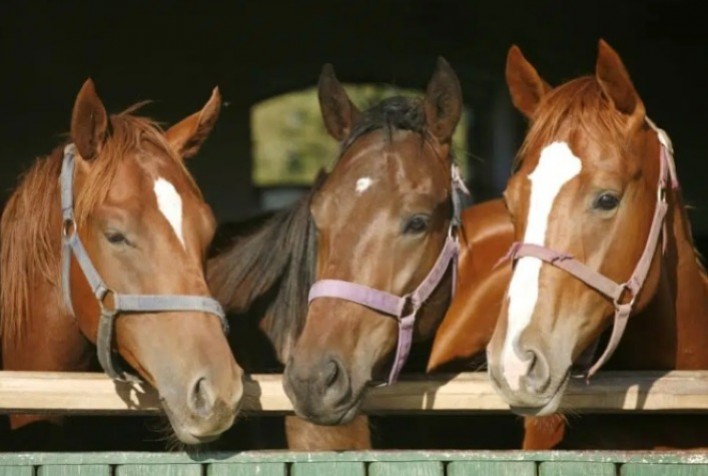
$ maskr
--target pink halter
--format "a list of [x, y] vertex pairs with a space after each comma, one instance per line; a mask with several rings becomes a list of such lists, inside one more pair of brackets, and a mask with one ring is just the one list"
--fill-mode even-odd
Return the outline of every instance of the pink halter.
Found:
[[[670, 179], [672, 189], [676, 190], [679, 186], [675, 169], [672, 144], [666, 132], [659, 128], [647, 117], [647, 122], [657, 134], [661, 145], [660, 160], [660, 174], [657, 192], [657, 201], [652, 223], [644, 250], [631, 276], [626, 282], [619, 284], [568, 255], [539, 245], [519, 242], [514, 243], [507, 254], [502, 260], [510, 259], [514, 261], [523, 257], [534, 257], [565, 271], [612, 300], [615, 309], [613, 327], [606, 349], [596, 362], [586, 372], [587, 379], [593, 376], [610, 358], [616, 349], [626, 328], [627, 321], [632, 311], [635, 300], [645, 281], [662, 232], [666, 233], [664, 218], [668, 208], [666, 197], [666, 190]], [[623, 301], [624, 297], [629, 297], [629, 301]]]
[[453, 283], [452, 289], [454, 293], [458, 251], [458, 242], [456, 230], [460, 225], [460, 218], [462, 206], [461, 193], [469, 194], [456, 165], [453, 164], [451, 169], [452, 187], [453, 216], [445, 243], [435, 263], [427, 275], [414, 291], [403, 296], [399, 296], [363, 285], [341, 280], [326, 279], [315, 282], [310, 289], [308, 303], [322, 297], [339, 298], [360, 304], [395, 318], [399, 325], [396, 353], [387, 382], [388, 386], [396, 381], [408, 357], [412, 344], [415, 320], [418, 311], [438, 286], [452, 261]]

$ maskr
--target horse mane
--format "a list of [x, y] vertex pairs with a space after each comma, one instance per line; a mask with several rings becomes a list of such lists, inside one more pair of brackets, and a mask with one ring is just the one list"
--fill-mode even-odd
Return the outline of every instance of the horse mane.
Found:
[[[234, 312], [245, 312], [256, 299], [270, 291], [274, 286], [279, 285], [275, 297], [269, 305], [263, 321], [263, 328], [278, 352], [287, 345], [290, 338], [298, 335], [304, 322], [309, 286], [314, 280], [316, 251], [316, 236], [309, 210], [310, 200], [316, 188], [314, 188], [298, 200], [294, 205], [275, 214], [259, 229], [243, 237], [237, 237], [226, 250], [209, 259], [207, 265], [207, 280], [214, 297], [227, 309]], [[320, 174], [320, 182], [324, 180], [324, 174]]]
[[[58, 289], [60, 285], [60, 217], [59, 179], [63, 158], [64, 144], [53, 150], [50, 155], [36, 159], [35, 163], [21, 177], [18, 185], [9, 199], [0, 219], [0, 337], [5, 341], [21, 338], [24, 322], [29, 318], [31, 301], [37, 297], [32, 295], [42, 281]], [[183, 170], [198, 193], [198, 188], [182, 162], [169, 145], [160, 126], [150, 119], [131, 114], [145, 103], [139, 103], [118, 114], [110, 115], [109, 135], [99, 155], [89, 167], [84, 187], [75, 191], [75, 215], [78, 228], [84, 226], [95, 207], [105, 200], [119, 165], [129, 152], [142, 149], [143, 140], [160, 148]]]
[[[263, 227], [247, 235], [234, 239], [229, 247], [215, 255], [208, 261], [207, 278], [211, 290], [217, 300], [228, 310], [239, 313], [247, 311], [257, 299], [268, 294], [269, 301], [262, 322], [262, 326], [281, 359], [286, 353], [303, 328], [307, 312], [309, 290], [315, 279], [316, 269], [316, 232], [309, 208], [311, 200], [328, 176], [321, 171], [311, 190], [293, 205], [281, 211], [267, 221]], [[395, 130], [409, 130], [422, 135], [426, 141], [429, 136], [422, 100], [415, 98], [395, 96], [383, 100], [363, 112], [355, 123], [349, 136], [342, 143], [339, 157], [336, 164], [344, 153], [359, 138], [378, 129], [386, 131], [386, 139], [391, 140]]]

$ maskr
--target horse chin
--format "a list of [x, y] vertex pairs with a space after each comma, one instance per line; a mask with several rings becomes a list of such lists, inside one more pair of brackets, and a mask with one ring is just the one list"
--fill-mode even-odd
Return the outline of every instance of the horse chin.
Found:
[[352, 421], [358, 415], [362, 399], [359, 397], [352, 400], [345, 405], [330, 411], [324, 413], [308, 411], [304, 411], [296, 405], [294, 406], [295, 414], [299, 417], [314, 424], [326, 426], [334, 426], [346, 424]]
[[164, 412], [168, 419], [171, 427], [174, 434], [180, 442], [186, 445], [199, 445], [209, 443], [216, 440], [228, 429], [233, 425], [235, 417], [219, 426], [211, 426], [208, 428], [200, 428], [187, 424], [177, 413], [172, 410], [166, 401], [162, 398], [162, 405]]
[[555, 391], [547, 397], [546, 402], [536, 406], [520, 406], [510, 405], [510, 409], [515, 413], [524, 416], [532, 416], [541, 417], [551, 415], [557, 412], [569, 381], [570, 373], [566, 373], [563, 378], [557, 386]]

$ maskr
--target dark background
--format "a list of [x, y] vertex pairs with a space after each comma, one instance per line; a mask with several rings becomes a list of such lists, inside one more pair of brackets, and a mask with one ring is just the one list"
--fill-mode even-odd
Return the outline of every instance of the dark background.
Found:
[[475, 119], [469, 133], [473, 174], [468, 177], [476, 200], [499, 195], [508, 174], [510, 162], [523, 135], [525, 123], [509, 102], [502, 70], [509, 45], [517, 43], [546, 80], [554, 84], [594, 70], [598, 38], [603, 37], [620, 53], [652, 118], [670, 134], [675, 144], [679, 175], [688, 201], [696, 208], [692, 213], [695, 235], [708, 235], [707, 158], [705, 71], [708, 66], [706, 20], [703, 3], [676, 0], [578, 1], [474, 0], [446, 1], [326, 1], [136, 2], [102, 2], [5, 1], [0, 2], [0, 158], [0, 199], [4, 202], [19, 173], [31, 164], [34, 157], [48, 153], [68, 128], [74, 98], [86, 77], [92, 77], [109, 111], [118, 111], [142, 99], [156, 100], [144, 112], [168, 125], [201, 108], [215, 85], [221, 86], [225, 106], [215, 132], [190, 167], [221, 222], [241, 220], [261, 211], [262, 192], [251, 183], [250, 107], [269, 97], [315, 85], [322, 64], [332, 61], [342, 82], [389, 82], [406, 87], [423, 88], [431, 75], [437, 54], [446, 57], [460, 77], [467, 106]]
[[[510, 104], [503, 76], [505, 58], [510, 44], [517, 43], [546, 80], [553, 84], [593, 71], [599, 38], [604, 38], [620, 53], [652, 118], [673, 137], [679, 174], [687, 201], [693, 206], [694, 233], [704, 251], [708, 228], [708, 163], [707, 96], [704, 89], [708, 57], [707, 15], [702, 1], [660, 0], [537, 1], [527, 0], [392, 1], [279, 1], [184, 2], [0, 1], [0, 203], [4, 203], [19, 174], [33, 163], [34, 157], [48, 153], [67, 131], [74, 97], [87, 77], [92, 77], [109, 111], [119, 111], [142, 99], [156, 100], [144, 112], [168, 125], [201, 108], [215, 85], [220, 85], [224, 100], [221, 118], [201, 153], [189, 165], [221, 223], [252, 217], [262, 211], [263, 192], [251, 183], [250, 108], [261, 100], [315, 85], [323, 63], [332, 62], [343, 82], [390, 82], [403, 87], [423, 88], [431, 75], [437, 55], [444, 55], [460, 77], [467, 106], [474, 116], [469, 132], [472, 173], [468, 178], [476, 200], [499, 196], [515, 152], [523, 136], [526, 123]], [[479, 447], [495, 447], [504, 432], [520, 439], [518, 418], [511, 429], [497, 421], [484, 425], [456, 416], [440, 420], [437, 434], [428, 419], [409, 434], [445, 435], [446, 441], [424, 443], [424, 448], [443, 447], [457, 434], [459, 447], [475, 447], [468, 438], [473, 434], [484, 440]], [[384, 442], [386, 427], [374, 431]]]

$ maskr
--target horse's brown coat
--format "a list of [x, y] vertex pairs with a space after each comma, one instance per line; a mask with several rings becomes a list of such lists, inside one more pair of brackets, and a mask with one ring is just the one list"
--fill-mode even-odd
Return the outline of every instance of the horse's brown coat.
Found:
[[[215, 230], [215, 220], [179, 154], [192, 155], [199, 147], [219, 114], [220, 95], [216, 89], [204, 109], [164, 133], [154, 122], [133, 115], [132, 110], [109, 116], [89, 79], [78, 94], [72, 115], [71, 138], [78, 151], [74, 175], [77, 231], [97, 271], [110, 288], [122, 293], [209, 295], [203, 271], [205, 252]], [[95, 297], [74, 258], [70, 271], [73, 316], [63, 303], [59, 265], [61, 253], [61, 216], [58, 178], [63, 156], [60, 146], [50, 156], [41, 159], [26, 173], [2, 214], [0, 248], [2, 349], [4, 370], [79, 371], [93, 369], [99, 307]], [[192, 443], [213, 439], [233, 424], [242, 392], [241, 371], [233, 358], [217, 317], [195, 312], [168, 312], [117, 316], [115, 345], [122, 357], [147, 381], [157, 388], [176, 434], [183, 442]], [[153, 185], [158, 178], [169, 181], [181, 197], [184, 246], [158, 207]], [[35, 415], [12, 415], [13, 428], [49, 418]]]
[[[626, 211], [611, 230], [597, 234], [589, 224], [564, 228], [586, 234], [576, 239], [605, 243], [602, 253], [589, 246], [581, 251], [557, 247], [589, 260], [595, 252], [594, 263], [615, 280], [629, 276], [644, 245], [655, 202], [659, 160], [659, 145], [654, 131], [644, 124], [644, 109], [617, 54], [601, 40], [596, 76], [577, 79], [550, 90], [515, 46], [510, 50], [507, 65], [507, 78], [514, 102], [533, 122], [519, 156], [519, 169], [508, 185], [506, 196], [520, 202], [524, 193], [518, 186], [538, 158], [538, 149], [562, 133], [572, 131], [567, 137], [580, 150], [587, 151], [595, 139], [605, 138], [604, 143], [622, 143], [621, 154], [604, 166], [624, 183], [639, 182], [634, 193], [626, 192]], [[638, 311], [631, 317], [621, 344], [606, 368], [620, 370], [671, 369], [689, 370], [708, 369], [708, 298], [706, 273], [693, 248], [689, 222], [680, 191], [669, 193], [670, 209], [666, 219], [668, 232], [656, 255], [649, 278], [638, 299]], [[628, 448], [705, 446], [705, 422], [699, 418], [685, 419], [676, 416], [640, 417], [631, 425], [620, 417], [583, 417], [575, 426], [587, 420], [591, 429], [579, 436], [559, 414], [542, 418], [526, 417], [524, 449], [546, 449], [563, 444], [564, 439], [573, 447], [603, 447]], [[511, 267], [506, 263], [484, 275], [463, 277], [457, 295], [437, 334], [429, 366], [431, 370], [449, 364], [453, 359], [468, 358], [483, 351], [485, 340], [490, 339], [490, 311], [503, 305]], [[580, 297], [580, 293], [595, 293], [576, 284], [573, 277], [562, 272], [552, 272], [544, 282], [545, 302], [557, 302], [562, 313], [564, 301], [575, 308], [593, 303], [585, 312], [601, 312], [582, 327], [583, 336], [555, 335], [548, 343], [550, 352], [555, 339], [572, 339], [577, 342], [574, 358], [607, 328], [613, 308], [599, 297]], [[515, 234], [503, 226], [508, 221], [497, 204], [495, 236], [488, 237], [491, 242], [508, 242], [523, 235], [523, 224], [517, 217]], [[474, 253], [467, 253], [461, 261], [460, 268], [471, 266], [466, 263]], [[488, 265], [504, 254], [494, 255], [484, 255]], [[585, 160], [597, 156], [596, 151], [578, 155]], [[497, 330], [498, 337], [504, 337], [504, 327], [501, 321]], [[523, 206], [516, 202], [511, 212], [523, 210]], [[553, 295], [554, 291], [563, 288], [564, 292]], [[590, 180], [589, 172], [580, 179]]]

